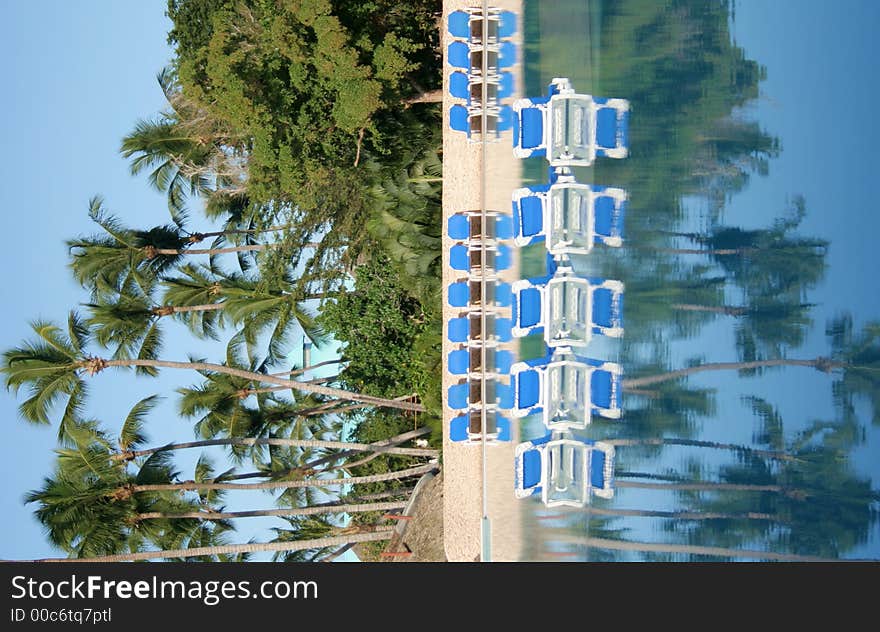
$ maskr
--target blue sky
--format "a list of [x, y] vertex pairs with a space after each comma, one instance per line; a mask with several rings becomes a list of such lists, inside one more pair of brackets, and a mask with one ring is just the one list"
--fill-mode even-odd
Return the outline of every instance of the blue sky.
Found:
[[[15, 345], [29, 334], [28, 321], [38, 318], [62, 321], [67, 310], [86, 298], [66, 272], [66, 239], [93, 232], [87, 214], [89, 197], [104, 194], [107, 206], [132, 223], [146, 217], [163, 224], [164, 197], [150, 190], [143, 179], [130, 177], [126, 163], [118, 153], [119, 141], [139, 117], [149, 117], [162, 108], [164, 99], [154, 76], [170, 60], [171, 50], [164, 44], [170, 23], [164, 15], [165, 0], [120, 3], [110, 0], [77, 2], [43, 1], [5, 3], [0, 44], [6, 70], [2, 123], [6, 149], [1, 157], [5, 183], [1, 204], [16, 225], [15, 237], [7, 240], [2, 257], [7, 274], [6, 308], [2, 313], [2, 348]], [[29, 427], [18, 418], [14, 395], [0, 390], [0, 414], [5, 425], [2, 452], [5, 482], [0, 493], [2, 543], [0, 558], [30, 558], [53, 554], [21, 496], [38, 485], [51, 463], [56, 429], [48, 427]], [[92, 412], [107, 422], [118, 417], [139, 398], [157, 390], [131, 388], [132, 379], [119, 380], [107, 374], [94, 383]]]
[[[169, 222], [165, 197], [151, 189], [143, 176], [133, 177], [118, 151], [120, 141], [139, 118], [150, 118], [167, 105], [155, 77], [173, 55], [165, 39], [172, 23], [165, 17], [166, 0], [131, 2], [99, 0], [75, 3], [58, 1], [8, 3], [0, 45], [3, 58], [8, 60], [2, 123], [7, 149], [0, 159], [7, 184], [2, 191], [2, 205], [16, 221], [16, 237], [7, 241], [2, 257], [8, 271], [7, 308], [2, 313], [0, 344], [5, 350], [30, 336], [29, 321], [39, 318], [63, 322], [69, 309], [88, 298], [68, 275], [65, 239], [97, 232], [87, 215], [89, 199], [98, 193], [104, 197], [106, 208], [130, 226], [151, 226]], [[56, 554], [46, 541], [38, 524], [21, 500], [26, 492], [39, 486], [52, 464], [56, 427], [31, 427], [17, 417], [17, 404], [25, 398], [0, 389], [0, 414], [5, 425], [2, 449], [5, 484], [0, 491], [0, 509], [2, 513], [0, 558], [28, 559]], [[133, 403], [155, 392], [166, 397], [147, 422], [152, 445], [192, 438], [191, 422], [176, 417], [174, 388], [196, 382], [196, 373], [166, 372], [156, 381], [108, 371], [92, 380], [89, 412], [114, 432]], [[220, 362], [222, 346], [196, 341], [177, 325], [169, 326], [162, 357], [184, 361], [189, 353]], [[268, 523], [278, 525], [277, 519], [251, 519], [239, 528], [238, 541], [269, 538]], [[251, 509], [272, 507], [271, 496], [251, 493], [245, 498], [227, 497], [229, 504]], [[177, 459], [183, 476], [190, 479], [196, 454], [186, 454]], [[331, 348], [313, 351], [313, 363], [327, 358]], [[220, 451], [213, 452], [219, 470], [224, 469]], [[206, 224], [194, 222], [193, 229], [211, 229]]]

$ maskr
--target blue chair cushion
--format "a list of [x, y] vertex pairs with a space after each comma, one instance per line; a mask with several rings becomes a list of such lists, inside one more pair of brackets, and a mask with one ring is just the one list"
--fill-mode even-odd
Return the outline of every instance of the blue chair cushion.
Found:
[[602, 195], [595, 198], [594, 211], [594, 230], [599, 235], [609, 237], [614, 235], [614, 214], [615, 206], [614, 199], [606, 195]]
[[518, 381], [518, 396], [517, 407], [522, 410], [530, 408], [538, 404], [539, 398], [539, 375], [537, 371], [531, 370], [519, 372], [517, 377]]
[[448, 339], [452, 342], [466, 342], [469, 334], [469, 325], [468, 318], [451, 318], [448, 323]]
[[519, 325], [522, 329], [534, 326], [538, 324], [540, 320], [541, 308], [541, 299], [539, 290], [535, 288], [528, 288], [521, 291], [518, 302], [519, 314]]
[[450, 248], [450, 265], [454, 270], [465, 271], [469, 270], [469, 263], [468, 250], [466, 246], [457, 243]]
[[503, 132], [512, 128], [513, 122], [513, 109], [508, 105], [503, 105], [499, 110], [496, 126], [496, 130], [499, 132]]
[[599, 288], [593, 291], [593, 324], [603, 327], [614, 327], [612, 306], [613, 296], [613, 292], [605, 288]]
[[464, 375], [468, 373], [469, 367], [469, 353], [467, 349], [460, 349], [451, 351], [448, 357], [448, 368], [449, 372], [455, 375]]
[[468, 415], [462, 415], [451, 420], [450, 425], [450, 440], [456, 442], [468, 440], [468, 433], [469, 419]]
[[514, 390], [512, 385], [507, 385], [499, 382], [496, 387], [496, 396], [498, 400], [498, 406], [503, 409], [510, 409], [514, 407]]
[[458, 38], [468, 39], [470, 36], [470, 15], [463, 11], [452, 11], [448, 17], [448, 30], [451, 35]]
[[542, 232], [543, 224], [543, 209], [540, 198], [536, 196], [529, 196], [519, 199], [521, 224], [521, 234], [526, 237], [536, 235]]
[[510, 420], [500, 415], [496, 415], [496, 425], [498, 432], [498, 440], [503, 441], [511, 441], [511, 425]]
[[520, 125], [522, 133], [521, 146], [526, 149], [535, 148], [544, 144], [543, 115], [539, 108], [523, 108], [520, 112], [521, 121]]
[[510, 284], [501, 282], [497, 284], [495, 291], [495, 299], [498, 306], [505, 307], [510, 306], [512, 301], [512, 292]]
[[617, 110], [613, 108], [603, 107], [598, 110], [596, 124], [596, 136], [597, 146], [605, 148], [612, 149], [617, 146]]
[[502, 271], [510, 268], [512, 261], [512, 252], [510, 247], [505, 245], [499, 245], [498, 248], [495, 263], [497, 270]]
[[450, 386], [448, 390], [448, 404], [450, 408], [457, 409], [462, 409], [466, 408], [468, 404], [467, 402], [469, 390], [467, 382]]
[[501, 38], [511, 37], [516, 31], [516, 14], [510, 11], [502, 11], [500, 14], [500, 20], [498, 32], [498, 36]]
[[512, 141], [513, 143], [513, 147], [519, 147], [520, 125], [520, 118], [517, 112], [515, 110], [513, 113], [513, 137]]
[[498, 350], [495, 355], [496, 368], [499, 373], [504, 374], [509, 374], [513, 361], [513, 355], [511, 351], [505, 350]]
[[600, 489], [605, 487], [604, 469], [606, 460], [606, 455], [604, 452], [597, 450], [593, 450], [591, 455], [590, 478], [590, 483], [593, 488], [598, 488]]
[[461, 241], [465, 240], [469, 238], [469, 225], [468, 218], [463, 214], [458, 213], [451, 215], [448, 221], [448, 234], [451, 239]]
[[449, 89], [451, 96], [461, 99], [467, 100], [470, 95], [470, 83], [468, 77], [465, 73], [458, 71], [450, 73], [449, 84]]
[[512, 42], [508, 41], [501, 44], [498, 59], [498, 69], [507, 68], [513, 66], [516, 60], [516, 45]]
[[524, 489], [528, 489], [536, 487], [541, 483], [541, 458], [538, 450], [530, 450], [525, 452], [521, 455], [523, 476], [522, 484]]
[[605, 409], [610, 409], [614, 408], [611, 401], [613, 376], [610, 371], [600, 370], [592, 371], [590, 390], [592, 406]]
[[456, 307], [466, 307], [469, 302], [469, 288], [467, 282], [457, 282], [449, 285], [448, 296], [448, 301], [451, 306]]
[[497, 238], [502, 240], [511, 239], [513, 236], [513, 218], [508, 215], [501, 215], [496, 218], [496, 234]]
[[448, 46], [448, 52], [447, 59], [449, 64], [454, 67], [468, 69], [470, 68], [470, 51], [469, 47], [465, 42], [455, 41]]
[[456, 104], [451, 107], [449, 115], [450, 119], [450, 128], [455, 131], [469, 133], [470, 125], [468, 118], [468, 111], [464, 106]]
[[502, 318], [497, 318], [495, 322], [495, 334], [499, 341], [504, 342], [509, 342], [512, 338], [512, 322], [510, 319]]

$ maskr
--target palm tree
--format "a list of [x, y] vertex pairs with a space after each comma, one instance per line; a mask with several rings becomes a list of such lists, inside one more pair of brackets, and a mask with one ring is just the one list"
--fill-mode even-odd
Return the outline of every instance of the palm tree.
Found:
[[716, 530], [700, 526], [692, 528], [688, 535], [692, 543], [730, 546], [761, 539], [773, 543], [769, 548], [783, 547], [794, 552], [838, 557], [867, 541], [879, 515], [875, 508], [880, 496], [872, 487], [871, 481], [857, 474], [852, 468], [851, 453], [863, 440], [862, 425], [852, 408], [842, 407], [839, 418], [833, 421], [815, 421], [793, 436], [786, 436], [782, 417], [777, 409], [763, 399], [747, 398], [761, 425], [757, 441], [770, 447], [783, 449], [795, 459], [770, 464], [755, 454], [746, 456], [738, 464], [721, 466], [717, 476], [726, 483], [782, 485], [788, 492], [779, 494], [717, 493], [681, 493], [680, 498], [691, 506], [707, 511], [733, 512], [754, 511], [774, 513], [785, 527], [776, 529], [760, 528], [753, 524], [741, 525], [722, 530]]
[[255, 517], [276, 517], [309, 516], [325, 514], [346, 514], [380, 511], [384, 512], [402, 509], [407, 505], [407, 501], [353, 503], [334, 501], [305, 507], [240, 511], [227, 511], [210, 509], [172, 514], [160, 512], [147, 512], [138, 514], [133, 517], [134, 521], [138, 522], [157, 519], [164, 520], [171, 520], [194, 519], [206, 521], [224, 520]]
[[28, 341], [22, 346], [5, 351], [0, 369], [4, 373], [7, 387], [17, 391], [24, 385], [29, 385], [31, 396], [19, 407], [23, 417], [31, 423], [49, 424], [49, 412], [57, 401], [67, 397], [61, 428], [63, 433], [66, 423], [73, 421], [85, 398], [84, 373], [93, 376], [110, 367], [170, 368], [203, 371], [242, 378], [257, 384], [263, 383], [289, 387], [295, 390], [381, 406], [419, 412], [424, 410], [422, 406], [411, 402], [391, 400], [311, 383], [290, 380], [226, 365], [195, 361], [180, 362], [152, 359], [130, 358], [107, 359], [88, 355], [87, 347], [91, 333], [75, 313], [71, 312], [66, 335], [56, 326], [39, 320], [31, 324], [37, 336], [36, 340]]
[[124, 158], [131, 159], [131, 173], [135, 175], [152, 168], [148, 179], [156, 189], [167, 193], [170, 213], [175, 222], [181, 225], [185, 217], [185, 203], [187, 196], [196, 195], [207, 197], [239, 195], [246, 193], [247, 176], [243, 138], [233, 134], [219, 121], [210, 116], [205, 110], [183, 96], [174, 70], [167, 68], [159, 73], [157, 79], [171, 108], [154, 120], [137, 122], [133, 131], [124, 137], [120, 151]]
[[862, 380], [874, 390], [878, 384], [877, 371], [880, 370], [880, 323], [867, 323], [859, 336], [855, 336], [850, 333], [837, 339], [833, 322], [827, 331], [832, 339], [832, 353], [830, 357], [822, 356], [810, 359], [798, 359], [782, 358], [742, 362], [724, 362], [708, 363], [654, 375], [644, 376], [623, 380], [623, 388], [628, 389], [637, 389], [692, 375], [700, 372], [734, 370], [741, 371], [769, 367], [792, 366], [810, 367], [825, 373], [841, 371], [840, 383]]
[[[158, 493], [135, 495], [120, 492], [126, 485], [174, 479], [178, 474], [172, 468], [167, 454], [155, 454], [143, 464], [135, 476], [129, 473], [123, 464], [110, 462], [102, 444], [88, 428], [82, 428], [75, 438], [91, 441], [73, 448], [59, 449], [54, 475], [45, 478], [42, 487], [26, 495], [26, 503], [40, 503], [34, 514], [46, 529], [50, 542], [71, 554], [89, 556], [132, 550], [169, 541], [184, 542], [193, 534], [194, 521], [187, 519], [163, 519], [139, 526], [130, 518], [142, 513], [181, 514], [196, 511], [202, 506], [199, 499], [187, 499], [179, 495]], [[207, 470], [202, 466], [196, 468], [197, 476], [205, 474]], [[229, 522], [219, 520], [216, 524], [227, 529]]]
[[274, 246], [269, 243], [199, 249], [191, 247], [208, 233], [196, 234], [188, 233], [179, 227], [171, 225], [157, 226], [144, 230], [131, 229], [124, 226], [113, 216], [104, 211], [101, 197], [95, 197], [90, 200], [90, 218], [102, 228], [105, 234], [68, 240], [67, 244], [72, 254], [70, 266], [77, 281], [95, 295], [108, 291], [118, 292], [129, 285], [132, 280], [145, 291], [153, 279], [170, 273], [183, 262], [185, 255], [216, 255], [264, 250]]
[[[222, 482], [229, 472], [217, 475], [204, 455], [197, 463], [193, 480], [178, 482], [179, 474], [172, 469], [169, 450], [179, 445], [134, 453], [148, 456], [133, 475], [127, 468], [132, 459], [113, 452], [111, 442], [91, 424], [77, 426], [72, 436], [77, 446], [59, 450], [54, 475], [45, 479], [42, 488], [29, 494], [26, 501], [40, 503], [35, 513], [48, 532], [51, 541], [69, 552], [82, 556], [120, 552], [127, 548], [139, 548], [148, 544], [165, 546], [170, 542], [184, 542], [193, 532], [205, 536], [204, 529], [196, 529], [192, 521], [209, 521], [217, 524], [217, 529], [228, 529], [230, 519], [263, 516], [311, 516], [329, 513], [386, 511], [403, 508], [404, 501], [373, 502], [381, 497], [377, 494], [364, 502], [338, 501], [305, 507], [234, 512], [214, 508], [224, 488], [232, 489]], [[327, 486], [342, 481], [371, 482], [421, 474], [423, 469], [411, 468], [406, 471], [356, 479], [319, 479], [235, 485], [236, 489], [286, 489]], [[120, 444], [131, 439], [140, 432], [130, 426], [121, 433]], [[181, 495], [184, 491], [197, 492], [197, 497]], [[129, 415], [129, 420], [143, 413], [143, 405], [139, 414]]]
[[780, 561], [805, 562], [840, 561], [835, 558], [790, 554], [768, 551], [753, 550], [665, 543], [654, 543], [591, 537], [582, 537], [566, 533], [553, 536], [556, 540], [587, 547], [623, 551], [685, 554], [731, 558], [749, 558]]
[[684, 521], [721, 520], [754, 520], [777, 521], [781, 519], [772, 514], [753, 512], [748, 512], [740, 514], [734, 514], [719, 512], [695, 511], [662, 511], [616, 508], [603, 508], [592, 506], [590, 512], [599, 516], [622, 517], [646, 517], [665, 518]]
[[351, 543], [370, 542], [390, 539], [394, 532], [393, 526], [364, 526], [337, 529], [336, 534], [316, 539], [300, 540], [260, 543], [232, 544], [153, 551], [142, 551], [130, 553], [76, 558], [47, 558], [28, 561], [32, 562], [104, 562], [141, 561], [158, 559], [185, 558], [263, 552], [288, 552], [336, 547]]
[[381, 169], [377, 163], [370, 161], [366, 168], [375, 180], [368, 193], [372, 216], [367, 223], [367, 229], [399, 268], [407, 290], [424, 305], [431, 304], [430, 297], [439, 296], [439, 267], [441, 263], [441, 202], [442, 162], [436, 151], [428, 150], [416, 158], [404, 159], [402, 168], [389, 171]]
[[[107, 295], [100, 296], [94, 303], [85, 304], [91, 314], [86, 323], [95, 334], [95, 340], [103, 347], [115, 346], [112, 358], [156, 358], [161, 348], [162, 333], [160, 327], [161, 319], [169, 316], [198, 314], [198, 317], [190, 319], [190, 323], [200, 325], [202, 329], [201, 333], [211, 332], [223, 323], [223, 303], [213, 303], [177, 307], [172, 305], [154, 305], [147, 297], [119, 294], [114, 297]], [[147, 368], [143, 373], [156, 374]]]

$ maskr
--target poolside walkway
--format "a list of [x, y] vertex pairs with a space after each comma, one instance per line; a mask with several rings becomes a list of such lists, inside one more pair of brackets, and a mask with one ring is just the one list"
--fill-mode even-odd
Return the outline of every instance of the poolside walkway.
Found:
[[[446, 556], [449, 561], [474, 561], [480, 558], [483, 491], [483, 451], [480, 444], [453, 443], [449, 438], [449, 424], [457, 414], [446, 405], [447, 389], [458, 380], [444, 370], [443, 383], [444, 413], [443, 476], [443, 528]], [[468, 142], [465, 134], [449, 131], [449, 110], [456, 101], [449, 95], [448, 82], [450, 71], [445, 59], [449, 40], [446, 31], [447, 17], [450, 12], [467, 7], [480, 6], [479, 0], [444, 0], [441, 30], [444, 55], [443, 202], [444, 233], [443, 248], [443, 322], [460, 315], [460, 309], [449, 307], [445, 289], [459, 277], [449, 267], [449, 249], [453, 243], [445, 233], [448, 217], [456, 212], [481, 209], [482, 144]], [[514, 448], [520, 439], [516, 420], [512, 420], [512, 441], [487, 446], [486, 455], [488, 517], [491, 524], [491, 560], [498, 561], [520, 559], [522, 536], [522, 504], [514, 497]], [[493, 210], [510, 211], [512, 190], [521, 186], [521, 162], [513, 156], [510, 131], [499, 140], [486, 144], [487, 174], [486, 207]], [[489, 6], [512, 11], [518, 16], [517, 31], [511, 39], [517, 46], [517, 62], [510, 70], [514, 74], [515, 90], [510, 102], [522, 94], [522, 0], [494, 0]], [[449, 342], [444, 325], [443, 340], [444, 359], [457, 346]], [[509, 282], [518, 276], [518, 263], [514, 256], [514, 266], [501, 277]]]

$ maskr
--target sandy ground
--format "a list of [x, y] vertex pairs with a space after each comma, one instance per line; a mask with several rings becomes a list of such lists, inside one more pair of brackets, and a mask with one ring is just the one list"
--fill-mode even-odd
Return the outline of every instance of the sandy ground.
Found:
[[[480, 444], [453, 443], [449, 439], [449, 423], [458, 414], [446, 405], [447, 388], [457, 382], [458, 378], [444, 371], [443, 517], [443, 533], [446, 557], [449, 561], [472, 561], [480, 559], [482, 505], [483, 451]], [[448, 130], [448, 111], [457, 100], [448, 95], [448, 80], [451, 69], [445, 62], [447, 48], [446, 17], [451, 11], [479, 4], [474, 0], [444, 0], [444, 12], [441, 29], [444, 35], [444, 121], [443, 146], [444, 186], [443, 204], [444, 226], [443, 254], [444, 322], [461, 315], [459, 310], [448, 305], [446, 290], [451, 282], [462, 279], [462, 275], [449, 267], [449, 249], [454, 243], [446, 234], [447, 218], [456, 212], [481, 209], [482, 144], [469, 142], [464, 134]], [[491, 560], [519, 560], [522, 540], [522, 506], [514, 495], [513, 449], [519, 440], [518, 429], [514, 419], [512, 441], [487, 445], [486, 456], [488, 516], [491, 524]], [[521, 163], [513, 156], [511, 134], [508, 130], [499, 140], [486, 144], [487, 160], [487, 180], [486, 205], [489, 210], [509, 211], [512, 191], [521, 185]], [[510, 69], [515, 79], [514, 95], [506, 104], [521, 95], [522, 83], [521, 22], [512, 40], [517, 46], [517, 63]], [[522, 14], [522, 0], [495, 0], [489, 5]], [[444, 328], [444, 357], [459, 346], [449, 342]], [[518, 276], [518, 267], [516, 263], [505, 276], [511, 281]]]
[[385, 549], [385, 553], [403, 553], [402, 555], [384, 557], [379, 561], [406, 562], [439, 562], [446, 561], [443, 537], [444, 533], [443, 514], [443, 497], [444, 487], [442, 474], [438, 474], [421, 485], [412, 503], [403, 514], [410, 517], [399, 525], [401, 533], [391, 539]]

